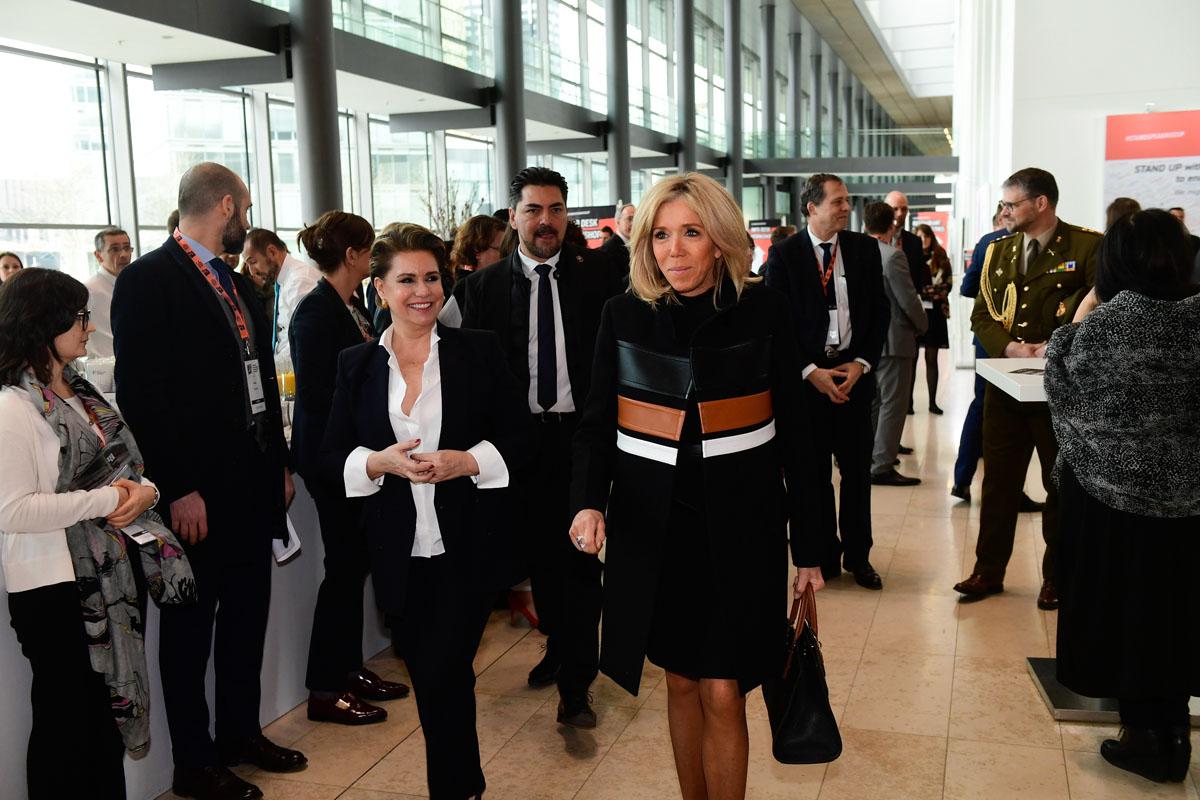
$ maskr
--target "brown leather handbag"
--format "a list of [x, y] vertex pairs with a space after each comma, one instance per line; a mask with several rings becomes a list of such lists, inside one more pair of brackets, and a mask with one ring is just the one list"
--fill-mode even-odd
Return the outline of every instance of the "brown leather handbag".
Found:
[[842, 742], [836, 719], [831, 709], [825, 671], [818, 636], [816, 605], [813, 589], [809, 584], [800, 598], [793, 601], [787, 628], [787, 647], [781, 674], [764, 682], [763, 689], [773, 738], [772, 753], [777, 761], [787, 764], [828, 763], [838, 758], [842, 750]]

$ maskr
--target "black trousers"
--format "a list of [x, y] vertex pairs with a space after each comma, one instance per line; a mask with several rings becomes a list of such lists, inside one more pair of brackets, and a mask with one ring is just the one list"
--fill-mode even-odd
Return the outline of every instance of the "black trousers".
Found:
[[984, 470], [980, 516], [980, 528], [976, 551], [977, 560], [973, 571], [990, 580], [1003, 580], [1013, 551], [1016, 527], [1025, 478], [1033, 452], [1036, 447], [1047, 497], [1042, 514], [1042, 533], [1046, 546], [1042, 567], [1044, 580], [1054, 580], [1059, 535], [1060, 511], [1057, 485], [1052, 475], [1058, 451], [1047, 403], [1022, 403], [992, 386], [988, 386], [985, 393], [983, 419], [983, 448]]
[[198, 602], [187, 606], [165, 606], [161, 607], [160, 665], [164, 698], [175, 766], [201, 767], [218, 765], [218, 752], [209, 731], [210, 714], [205, 693], [205, 676], [215, 634], [215, 669], [216, 677], [215, 726], [217, 742], [234, 743], [260, 734], [260, 677], [269, 606], [272, 563], [271, 542], [261, 531], [240, 525], [237, 520], [214, 514], [210, 503], [208, 538], [195, 545], [184, 545], [196, 579]]
[[30, 800], [58, 800], [76, 797], [116, 800], [125, 799], [124, 746], [112, 713], [110, 693], [102, 674], [93, 671], [89, 658], [78, 591], [74, 583], [62, 583], [8, 594], [11, 622], [33, 674], [31, 695], [32, 723], [27, 755], [27, 783]]
[[1167, 697], [1156, 699], [1137, 699], [1119, 698], [1119, 711], [1121, 723], [1129, 728], [1160, 729], [1171, 727], [1186, 727], [1190, 725], [1189, 698], [1186, 694], [1175, 697]]
[[[870, 470], [874, 436], [870, 413], [875, 391], [875, 377], [865, 373], [852, 389], [849, 402], [836, 405], [805, 380], [803, 393], [806, 410], [811, 420], [814, 442], [809, 459], [809, 472], [804, 491], [810, 494], [810, 512], [818, 522], [817, 530], [826, 543], [824, 565], [830, 567], [837, 565], [840, 558], [850, 570], [868, 561], [873, 542], [872, 534]], [[831, 458], [836, 458], [841, 477], [839, 502], [835, 507]]]
[[541, 630], [548, 638], [548, 646], [562, 661], [558, 681], [560, 693], [568, 696], [584, 692], [597, 676], [599, 656], [599, 626], [602, 604], [602, 566], [596, 557], [583, 553], [572, 545], [569, 534], [571, 523], [569, 501], [571, 462], [571, 440], [577, 425], [573, 417], [538, 422], [538, 455], [535, 478], [526, 489], [526, 500], [531, 567], [531, 582]]
[[368, 551], [359, 519], [360, 506], [334, 487], [314, 481], [307, 484], [317, 509], [325, 553], [324, 562], [325, 574], [319, 589], [314, 614], [305, 684], [310, 691], [341, 692], [347, 688], [349, 674], [362, 669], [363, 593], [365, 579], [369, 571]]
[[428, 787], [431, 800], [462, 800], [483, 792], [485, 785], [480, 759], [476, 722], [474, 658], [487, 622], [495, 592], [481, 590], [447, 554], [429, 558], [411, 558], [403, 614], [391, 621], [398, 651], [406, 662], [425, 739]]

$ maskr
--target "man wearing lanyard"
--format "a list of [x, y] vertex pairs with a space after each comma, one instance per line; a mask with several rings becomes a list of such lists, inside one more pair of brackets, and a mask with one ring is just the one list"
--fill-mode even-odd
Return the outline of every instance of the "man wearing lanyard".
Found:
[[[216, 253], [241, 251], [248, 227], [249, 192], [240, 178], [222, 165], [204, 162], [186, 171], [179, 185], [179, 225], [163, 245], [132, 263], [118, 278], [112, 303], [118, 404], [142, 447], [148, 474], [154, 476], [169, 512], [171, 525], [184, 544], [195, 575], [195, 603], [161, 609], [160, 669], [175, 766], [173, 791], [185, 797], [253, 800], [263, 793], [234, 774], [226, 767], [247, 761], [267, 771], [291, 771], [306, 766], [305, 756], [267, 741], [259, 727], [260, 679], [270, 591], [272, 538], [287, 539], [286, 508], [293, 496], [272, 357], [270, 325], [246, 277], [232, 272]], [[215, 634], [216, 663], [215, 741], [210, 735], [204, 676]]]
[[[766, 284], [783, 292], [791, 302], [806, 386], [803, 396], [814, 439], [805, 482], [809, 516], [829, 543], [822, 569], [827, 581], [839, 576], [843, 564], [863, 588], [882, 589], [882, 579], [868, 560], [872, 543], [870, 507], [871, 494], [870, 465], [874, 436], [870, 414], [876, 383], [871, 371], [879, 362], [890, 320], [890, 306], [883, 287], [881, 254], [877, 242], [867, 236], [845, 230], [850, 211], [848, 189], [840, 178], [828, 173], [809, 177], [800, 198], [808, 216], [808, 228], [772, 247], [763, 271]], [[839, 508], [834, 505], [831, 459], [836, 457], [841, 477]]]

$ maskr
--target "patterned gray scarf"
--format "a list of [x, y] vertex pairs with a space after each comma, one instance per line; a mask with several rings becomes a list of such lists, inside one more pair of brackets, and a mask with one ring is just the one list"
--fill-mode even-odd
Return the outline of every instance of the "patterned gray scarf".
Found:
[[[80, 521], [65, 530], [76, 579], [92, 668], [104, 676], [110, 691], [112, 711], [126, 748], [135, 753], [149, 744], [149, 683], [144, 645], [144, 624], [134, 572], [126, 549], [131, 540], [100, 518]], [[67, 366], [63, 376], [84, 406], [90, 419], [105, 434], [102, 442], [90, 423], [27, 371], [21, 386], [58, 437], [60, 448], [58, 492], [103, 488], [119, 478], [139, 480], [144, 468], [138, 447], [120, 416], [87, 381]], [[132, 544], [140, 561], [149, 593], [159, 605], [195, 602], [196, 592], [192, 570], [178, 541], [156, 513], [147, 510], [135, 522], [155, 538], [144, 545]]]

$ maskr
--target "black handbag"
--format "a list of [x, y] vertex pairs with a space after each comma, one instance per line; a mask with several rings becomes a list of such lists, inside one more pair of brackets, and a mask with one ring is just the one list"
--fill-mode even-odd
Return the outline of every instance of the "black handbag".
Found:
[[787, 628], [787, 646], [782, 673], [763, 682], [763, 691], [772, 732], [772, 754], [778, 762], [788, 764], [810, 764], [832, 762], [842, 753], [842, 742], [836, 719], [831, 709], [823, 660], [817, 633], [817, 616], [813, 590], [810, 584], [801, 597], [794, 600]]

